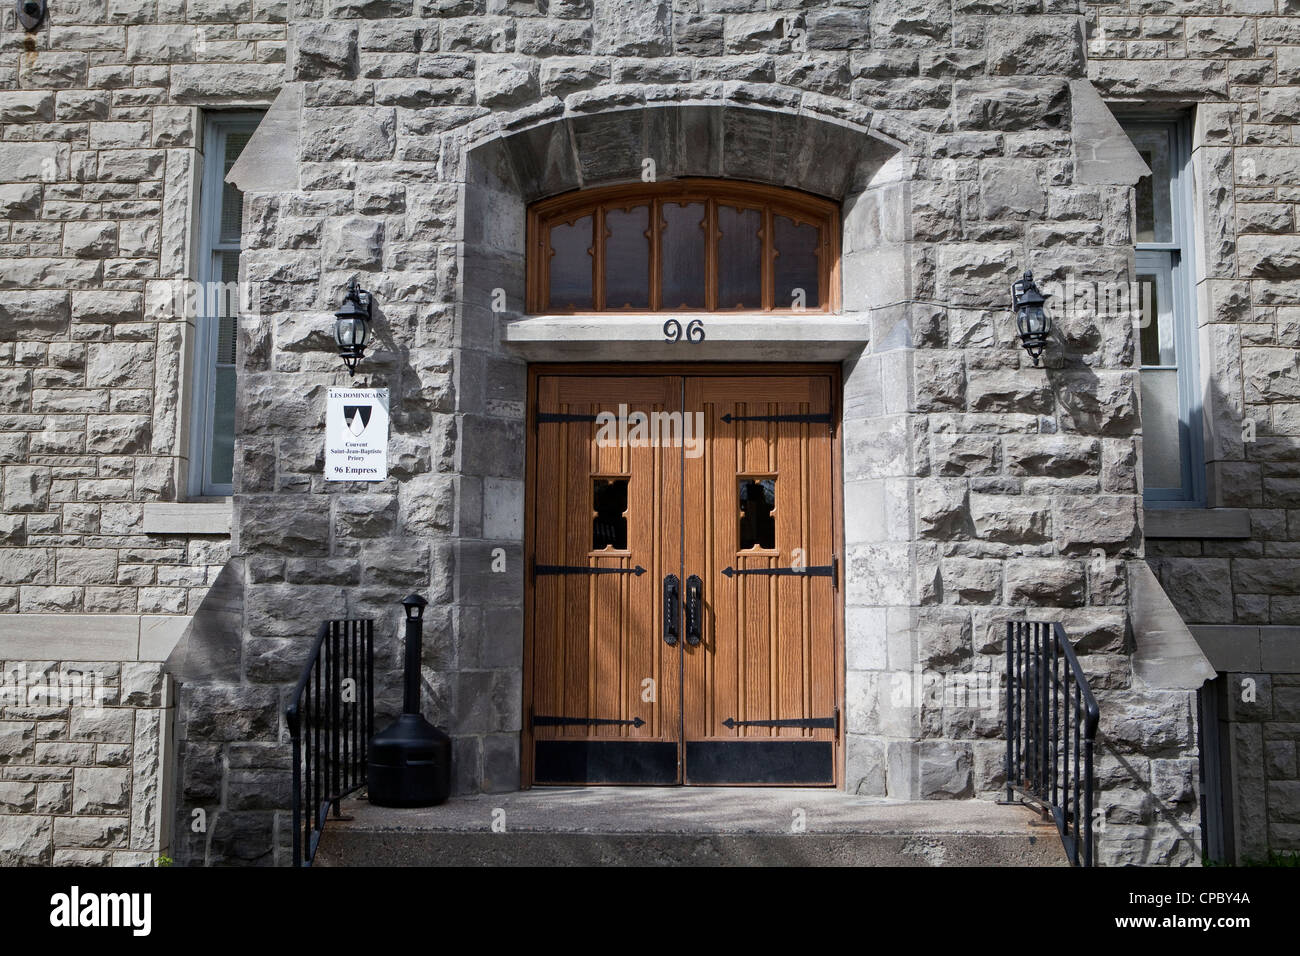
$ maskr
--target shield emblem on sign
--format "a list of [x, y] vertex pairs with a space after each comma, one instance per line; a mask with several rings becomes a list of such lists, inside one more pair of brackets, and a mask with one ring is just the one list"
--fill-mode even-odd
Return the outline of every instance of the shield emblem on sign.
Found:
[[353, 435], [358, 436], [364, 431], [370, 420], [372, 409], [372, 405], [344, 405], [344, 413], [345, 423], [348, 429]]

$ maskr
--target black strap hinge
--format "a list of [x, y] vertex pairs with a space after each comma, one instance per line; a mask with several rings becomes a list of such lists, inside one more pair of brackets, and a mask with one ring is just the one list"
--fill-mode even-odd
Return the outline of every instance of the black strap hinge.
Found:
[[730, 717], [721, 722], [729, 729], [745, 726], [780, 728], [823, 729], [835, 729], [838, 736], [838, 709], [833, 717], [809, 718], [800, 718], [740, 721]]
[[736, 569], [730, 566], [723, 569], [722, 573], [729, 578], [741, 575], [796, 576], [819, 577], [830, 577], [833, 581], [835, 574], [835, 566], [833, 562], [832, 565], [822, 566], [750, 568]]
[[831, 414], [827, 413], [797, 414], [743, 415], [734, 415], [727, 413], [720, 416], [723, 422], [729, 423], [741, 421], [782, 422], [805, 423], [814, 423], [831, 425], [833, 422]]
[[538, 411], [535, 419], [538, 424], [547, 423], [588, 422], [593, 422], [597, 421], [597, 416], [593, 414], [559, 413], [555, 412], [542, 412]]
[[534, 577], [552, 575], [589, 575], [612, 574], [632, 574], [638, 577], [646, 572], [645, 568], [639, 565], [630, 568], [622, 567], [559, 566], [551, 565], [535, 565], [533, 571]]
[[535, 715], [531, 719], [533, 727], [548, 726], [588, 726], [627, 725], [637, 727], [644, 726], [646, 722], [639, 716], [631, 719], [591, 718], [583, 717]]

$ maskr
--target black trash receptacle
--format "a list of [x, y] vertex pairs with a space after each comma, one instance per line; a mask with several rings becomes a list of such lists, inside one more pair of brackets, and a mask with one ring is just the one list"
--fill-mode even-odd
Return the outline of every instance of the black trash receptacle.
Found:
[[369, 799], [372, 804], [385, 807], [425, 807], [440, 804], [449, 798], [451, 783], [451, 742], [448, 735], [432, 725], [420, 715], [407, 713], [400, 716], [397, 721], [375, 737], [371, 743], [368, 758], [367, 778]]
[[372, 804], [385, 807], [427, 807], [445, 802], [450, 795], [452, 750], [449, 735], [429, 723], [420, 713], [420, 667], [423, 611], [428, 602], [413, 593], [402, 601], [406, 614], [406, 633], [403, 713], [395, 722], [371, 739], [367, 759], [368, 798]]

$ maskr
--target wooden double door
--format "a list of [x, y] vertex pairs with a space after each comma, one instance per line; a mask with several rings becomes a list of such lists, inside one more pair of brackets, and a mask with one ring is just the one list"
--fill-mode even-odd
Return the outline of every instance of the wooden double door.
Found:
[[532, 371], [524, 751], [524, 784], [838, 785], [840, 778], [842, 669], [840, 632], [836, 418], [832, 400], [839, 384], [834, 370], [667, 373], [648, 370], [598, 374], [540, 369]]

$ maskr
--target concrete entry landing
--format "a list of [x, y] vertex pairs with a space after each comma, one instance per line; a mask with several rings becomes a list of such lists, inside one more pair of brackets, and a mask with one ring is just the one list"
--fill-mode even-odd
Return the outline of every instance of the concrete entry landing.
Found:
[[[436, 808], [408, 810], [373, 807], [364, 799], [346, 801], [343, 812], [353, 819], [328, 822], [315, 862], [320, 866], [471, 865], [1021, 865], [1054, 866], [1067, 865], [1057, 832], [1029, 808], [975, 800], [898, 802], [846, 794], [841, 791], [782, 788], [538, 788], [520, 792], [457, 797]], [[493, 832], [495, 819], [505, 831]]]

